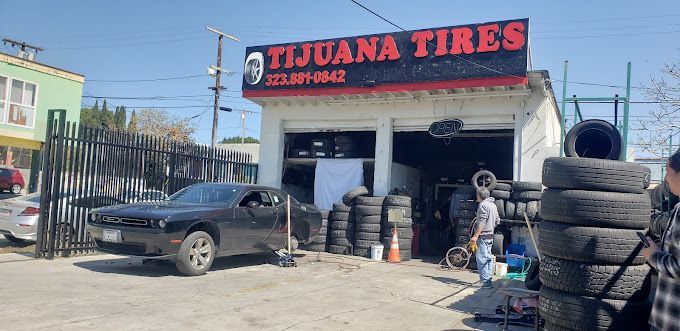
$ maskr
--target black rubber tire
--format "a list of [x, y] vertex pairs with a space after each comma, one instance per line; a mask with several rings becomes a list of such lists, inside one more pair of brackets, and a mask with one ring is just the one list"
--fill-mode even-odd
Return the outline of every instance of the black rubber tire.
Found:
[[322, 221], [321, 226], [322, 227], [328, 227], [328, 223], [329, 223], [328, 219], [322, 218], [321, 223]]
[[513, 192], [511, 196], [512, 200], [524, 202], [535, 201], [541, 200], [542, 196], [542, 192], [538, 191], [522, 191], [518, 192]]
[[333, 153], [331, 150], [323, 149], [311, 149], [311, 157], [314, 158], [331, 158], [333, 157]]
[[547, 189], [541, 202], [541, 216], [551, 221], [585, 226], [636, 229], [645, 229], [650, 225], [651, 211], [651, 201], [649, 195], [645, 193], [638, 194], [632, 193], [601, 192], [593, 191]]
[[381, 237], [381, 235], [378, 231], [378, 233], [362, 232], [356, 232], [355, 237], [357, 240], [374, 241], [379, 241]]
[[336, 143], [334, 147], [334, 151], [337, 153], [354, 152], [356, 152], [357, 148], [357, 145], [353, 143]]
[[538, 211], [539, 201], [530, 201], [526, 203], [526, 213], [530, 221], [534, 221], [536, 218]]
[[371, 215], [367, 216], [363, 216], [357, 217], [356, 223], [359, 224], [380, 224], [382, 219], [382, 215]]
[[642, 246], [636, 230], [587, 227], [565, 224], [547, 221], [543, 221], [540, 225], [538, 243], [540, 253], [564, 259], [600, 264], [627, 264], [638, 265], [647, 262], [641, 253]]
[[309, 158], [311, 157], [311, 153], [310, 150], [306, 149], [291, 149], [289, 155], [290, 158]]
[[552, 289], [547, 286], [541, 286], [539, 300], [539, 312], [546, 320], [557, 325], [575, 330], [649, 330], [648, 322], [651, 305], [646, 301], [632, 301], [592, 298], [568, 293]]
[[353, 138], [349, 136], [339, 135], [340, 136], [336, 136], [334, 139], [335, 144], [352, 144], [356, 143], [356, 140]]
[[412, 203], [412, 201], [411, 197], [405, 196], [393, 195], [389, 195], [385, 197], [384, 201], [384, 205], [387, 206], [396, 206], [411, 207]]
[[539, 291], [542, 285], [542, 282], [539, 276], [540, 264], [539, 259], [531, 259], [531, 265], [528, 270], [525, 279], [525, 287], [529, 290], [535, 291]]
[[479, 204], [475, 201], [462, 201], [458, 203], [458, 205], [459, 209], [464, 210], [472, 211], [476, 211], [478, 207]]
[[368, 189], [364, 186], [360, 186], [353, 189], [347, 193], [342, 197], [342, 200], [345, 205], [351, 205], [351, 204], [355, 198], [359, 196], [368, 195], [369, 193]]
[[403, 210], [404, 212], [404, 216], [405, 218], [409, 218], [412, 217], [412, 211], [411, 207], [395, 206], [385, 206], [382, 211], [382, 215], [385, 217], [383, 218], [387, 218], [389, 208], [390, 209], [394, 209]]
[[490, 171], [486, 170], [481, 170], [474, 174], [471, 181], [472, 186], [476, 189], [480, 188], [478, 181], [481, 176], [486, 176], [490, 178], [490, 182], [488, 186], [486, 186], [482, 185], [485, 187], [490, 191], [494, 190], [495, 186], [496, 186], [497, 182], [496, 176]]
[[511, 192], [512, 190], [512, 185], [510, 184], [497, 182], [497, 183], [494, 189], [496, 191], [502, 191]]
[[311, 244], [305, 245], [305, 246], [301, 248], [308, 251], [319, 252], [325, 252], [327, 247], [328, 246], [324, 243], [320, 244]]
[[333, 154], [333, 158], [341, 159], [358, 158], [359, 153], [347, 151], [349, 152], [336, 152]]
[[355, 248], [353, 254], [354, 252], [354, 256], [364, 257], [366, 258], [370, 258], [371, 253], [371, 249], [369, 248]]
[[353, 210], [357, 215], [362, 216], [366, 216], [381, 215], [383, 208], [380, 204], [380, 206], [376, 206], [358, 205], [358, 204], [353, 207]]
[[505, 206], [505, 219], [514, 219], [514, 218], [516, 207], [515, 203], [511, 201], [506, 201]]
[[505, 219], [506, 217], [505, 200], [501, 199], [498, 199], [494, 201], [495, 205], [496, 205], [499, 216], [501, 219]]
[[359, 196], [355, 198], [355, 205], [372, 206], [378, 206], [382, 207], [385, 197], [379, 197], [363, 196]]
[[[196, 276], [205, 274], [210, 268], [214, 261], [217, 252], [216, 247], [212, 238], [209, 234], [203, 231], [196, 231], [191, 233], [183, 240], [175, 259], [175, 265], [179, 272], [187, 276]], [[208, 258], [207, 264], [200, 269], [193, 267], [190, 258], [190, 254], [191, 246], [199, 239], [207, 240], [211, 249], [211, 253]]]
[[346, 255], [349, 251], [348, 247], [343, 245], [333, 245], [333, 244], [328, 246], [328, 252], [334, 254], [342, 255]]
[[501, 199], [506, 200], [510, 199], [511, 195], [511, 192], [507, 191], [503, 191], [495, 190], [493, 192], [492, 190], [490, 196], [496, 199]]
[[543, 183], [550, 188], [619, 192], [634, 193], [642, 193], [649, 185], [651, 175], [648, 167], [638, 164], [619, 161], [581, 158], [566, 158], [550, 157], [545, 160], [543, 166]]
[[328, 238], [326, 235], [321, 235], [323, 236], [317, 236], [313, 238], [307, 246], [315, 244], [324, 244], [326, 243]]
[[[410, 239], [402, 238], [398, 238], [399, 248], [401, 250], [411, 250], [412, 244], [412, 240]], [[388, 251], [391, 244], [391, 237], [384, 237], [379, 241], [388, 249]]]
[[[410, 261], [412, 258], [412, 253], [410, 249], [408, 250], [404, 250], [400, 248], [399, 254], [401, 262]], [[387, 261], [389, 254], [389, 246], [385, 248], [383, 252], [383, 259]]]
[[331, 224], [331, 229], [334, 230], [347, 230], [349, 226], [349, 222], [347, 221], [333, 221]]
[[321, 215], [321, 218], [324, 219], [328, 219], [330, 214], [330, 211], [328, 210], [322, 210], [320, 211]]
[[492, 254], [497, 255], [504, 255], [503, 245], [504, 241], [504, 235], [501, 233], [494, 233], [494, 237], [492, 247]]
[[[412, 228], [413, 223], [411, 218], [403, 218], [401, 222], [396, 222], [397, 228]], [[387, 227], [392, 228], [394, 227], [394, 223], [390, 222], [387, 222], [387, 216], [382, 219], [384, 220], [383, 224]]]
[[[620, 158], [622, 151], [622, 138], [620, 133], [616, 127], [607, 121], [596, 119], [592, 119], [583, 121], [573, 126], [565, 136], [564, 145], [564, 150], [565, 156], [575, 158], [588, 158], [617, 160]], [[582, 141], [589, 138], [586, 137], [590, 137], [592, 141]]]
[[543, 189], [543, 184], [539, 182], [518, 181], [514, 181], [512, 185], [512, 190], [513, 192], [534, 191], [542, 191]]
[[347, 213], [351, 211], [351, 207], [341, 203], [334, 203], [333, 206], [333, 213], [340, 212], [347, 212]]
[[519, 220], [524, 220], [524, 216], [526, 212], [526, 203], [524, 202], [516, 202], [516, 206], [514, 218], [512, 219]]
[[347, 231], [345, 230], [331, 230], [329, 234], [329, 235], [331, 239], [340, 238], [347, 238]]
[[380, 232], [382, 228], [381, 224], [361, 223], [357, 223], [356, 226], [356, 231], [359, 232], [368, 232], [375, 233]]
[[544, 254], [540, 274], [541, 282], [550, 288], [579, 295], [608, 299], [639, 301], [645, 299], [649, 295], [651, 284], [650, 267], [646, 264], [634, 266], [601, 265], [569, 260], [552, 257]]
[[[412, 239], [414, 236], [414, 232], [412, 229], [404, 228], [400, 228], [402, 229], [398, 229], [398, 238], [401, 239]], [[383, 231], [381, 231], [381, 238], [385, 238], [387, 237], [391, 238], [392, 234], [392, 230], [391, 229], [387, 229]]]
[[331, 219], [332, 223], [336, 221], [348, 221], [349, 219], [350, 213], [348, 212], [333, 212], [331, 215]]
[[335, 238], [331, 239], [331, 245], [345, 246], [349, 246], [352, 244], [349, 238]]
[[358, 238], [355, 242], [354, 247], [357, 248], [361, 248], [370, 249], [371, 247], [371, 245], [377, 245], [381, 244], [379, 240], [358, 240]]

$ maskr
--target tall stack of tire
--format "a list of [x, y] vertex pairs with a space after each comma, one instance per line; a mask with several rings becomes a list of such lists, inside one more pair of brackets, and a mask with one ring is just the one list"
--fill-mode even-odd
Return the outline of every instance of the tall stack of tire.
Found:
[[539, 219], [540, 202], [543, 188], [542, 183], [536, 182], [516, 181], [511, 184], [498, 183], [490, 195], [495, 198], [500, 218], [503, 219], [524, 221], [524, 215], [526, 214], [531, 222]]
[[457, 189], [452, 195], [450, 215], [453, 219], [455, 223], [453, 232], [455, 236], [454, 245], [460, 247], [465, 247], [470, 240], [470, 233], [469, 228], [475, 217], [478, 206], [476, 199], [476, 189], [472, 186], [464, 186]]
[[328, 247], [328, 253], [345, 255], [350, 252], [351, 242], [351, 237], [350, 233], [353, 233], [353, 229], [351, 229], [349, 220], [351, 208], [345, 204], [339, 203], [335, 203], [333, 206], [333, 210], [330, 217], [330, 229], [329, 233], [330, 243]]
[[381, 230], [381, 216], [383, 207], [384, 197], [357, 196], [354, 200], [353, 210], [356, 216], [356, 228], [354, 248], [354, 256], [370, 257], [371, 253], [371, 246], [380, 244]]
[[543, 192], [541, 204], [541, 215], [544, 219], [540, 226], [538, 244], [542, 258], [539, 273], [541, 283], [539, 303], [541, 314], [546, 320], [546, 324], [569, 330], [643, 330], [648, 328], [647, 322], [650, 310], [647, 299], [650, 289], [649, 268], [641, 254], [641, 243], [635, 231], [646, 231], [651, 214], [650, 196], [643, 191], [649, 184], [650, 169], [637, 164], [610, 160], [578, 158], [547, 158], [543, 166], [543, 184], [549, 188]]
[[321, 227], [317, 236], [312, 239], [309, 244], [303, 246], [303, 249], [311, 251], [320, 252], [324, 252], [328, 249], [327, 245], [329, 237], [328, 225], [330, 212], [326, 210], [321, 211], [322, 222]]
[[[413, 223], [412, 218], [412, 200], [409, 196], [389, 195], [384, 198], [384, 202], [382, 208], [382, 239], [379, 241], [384, 245], [383, 259], [387, 259], [391, 245], [394, 229], [397, 228], [400, 257], [401, 261], [409, 261], [412, 257], [411, 249], [414, 232], [412, 227]], [[400, 222], [389, 222], [388, 214], [389, 210], [397, 210], [403, 212], [403, 220]]]

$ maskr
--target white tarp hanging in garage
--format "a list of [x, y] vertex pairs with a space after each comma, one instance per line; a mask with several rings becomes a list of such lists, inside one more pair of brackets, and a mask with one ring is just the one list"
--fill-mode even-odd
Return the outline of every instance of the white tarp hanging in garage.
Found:
[[363, 160], [359, 159], [318, 159], [316, 164], [314, 188], [314, 204], [321, 209], [332, 210], [333, 203], [340, 202], [344, 194], [357, 187], [363, 184]]

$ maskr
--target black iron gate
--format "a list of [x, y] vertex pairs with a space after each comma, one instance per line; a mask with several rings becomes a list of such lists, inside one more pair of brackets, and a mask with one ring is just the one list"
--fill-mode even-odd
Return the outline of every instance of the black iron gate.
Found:
[[44, 150], [42, 167], [40, 215], [36, 248], [36, 257], [52, 258], [57, 254], [65, 255], [89, 253], [93, 251], [94, 243], [85, 230], [86, 217], [89, 209], [115, 204], [154, 200], [160, 200], [191, 184], [208, 181], [223, 182], [256, 183], [257, 165], [251, 163], [251, 156], [247, 154], [140, 134], [95, 127], [79, 126], [75, 123], [64, 122], [62, 114], [59, 120], [54, 120], [54, 113], [50, 113]]

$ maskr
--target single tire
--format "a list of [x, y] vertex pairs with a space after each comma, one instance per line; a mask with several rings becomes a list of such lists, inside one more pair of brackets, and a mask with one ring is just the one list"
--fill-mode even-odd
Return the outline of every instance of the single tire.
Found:
[[642, 244], [635, 230], [602, 228], [577, 226], [547, 221], [543, 221], [540, 226], [538, 243], [539, 251], [546, 255], [571, 260], [600, 264], [616, 264], [637, 265], [645, 263], [645, 258], [641, 255]]
[[317, 244], [326, 244], [327, 240], [327, 236], [325, 235], [321, 236], [317, 236], [313, 238], [307, 246]]
[[552, 289], [547, 286], [541, 286], [539, 300], [539, 312], [546, 320], [557, 325], [575, 330], [649, 330], [648, 320], [651, 307], [650, 303], [646, 301], [633, 301], [604, 299], [581, 296]]
[[356, 248], [361, 248], [370, 249], [372, 245], [376, 245], [381, 243], [380, 242], [379, 240], [356, 240], [354, 246]]
[[526, 213], [530, 221], [534, 221], [536, 218], [538, 211], [539, 201], [530, 201], [526, 203]]
[[[399, 255], [402, 262], [411, 260], [412, 258], [412, 254], [410, 249], [408, 250], [404, 250], [400, 248]], [[387, 248], [383, 251], [383, 259], [387, 261], [389, 254], [389, 247], [385, 247]]]
[[[411, 239], [414, 237], [414, 233], [412, 229], [402, 228], [403, 229], [398, 229], [398, 238], [401, 239]], [[392, 237], [392, 230], [381, 231], [382, 238]]]
[[347, 221], [333, 221], [331, 224], [331, 229], [336, 230], [347, 230], [349, 225], [349, 222]]
[[330, 231], [330, 238], [334, 239], [337, 238], [347, 238], [347, 231], [345, 230], [334, 230]]
[[334, 212], [331, 214], [331, 218], [332, 222], [330, 223], [334, 223], [336, 221], [348, 221], [349, 219], [350, 213], [348, 212]]
[[648, 194], [606, 192], [571, 190], [547, 189], [544, 194], [541, 205], [541, 216], [551, 221], [578, 225], [598, 227], [638, 229], [646, 229], [649, 225], [651, 214], [651, 201]]
[[353, 254], [354, 252], [354, 256], [358, 256], [368, 258], [370, 258], [371, 254], [371, 249], [369, 248], [355, 248]]
[[524, 202], [516, 202], [516, 206], [514, 218], [516, 220], [524, 220], [524, 216], [526, 212], [526, 203]]
[[498, 181], [494, 189], [496, 191], [502, 191], [511, 192], [512, 190], [512, 185], [510, 184], [504, 183], [500, 183]]
[[542, 196], [543, 193], [539, 191], [522, 191], [518, 192], [513, 192], [511, 196], [512, 200], [524, 202], [535, 201], [541, 200]]
[[351, 246], [351, 240], [347, 238], [333, 238], [335, 239], [331, 239], [331, 244], [335, 245], [344, 246]]
[[382, 227], [381, 224], [363, 223], [357, 223], [356, 226], [356, 231], [359, 232], [365, 232], [376, 233], [380, 232]]
[[381, 215], [383, 208], [381, 205], [378, 206], [374, 206], [362, 205], [356, 204], [353, 209], [356, 214], [360, 216], [366, 216]]
[[603, 120], [594, 119], [581, 122], [573, 126], [565, 136], [564, 145], [564, 150], [565, 156], [575, 158], [587, 158], [617, 160], [620, 158], [622, 151], [622, 138], [620, 133], [616, 127], [610, 123]]
[[214, 260], [216, 253], [215, 245], [211, 236], [207, 233], [203, 231], [196, 231], [189, 234], [182, 242], [175, 260], [176, 267], [180, 273], [189, 276], [196, 276], [205, 274], [210, 268]]
[[411, 207], [391, 206], [386, 206], [383, 208], [382, 215], [386, 218], [388, 214], [388, 210], [392, 209], [401, 210], [403, 211], [405, 219], [406, 218], [410, 218], [412, 215], [412, 211]]
[[[490, 191], [494, 190], [495, 186], [496, 186], [497, 182], [496, 176], [490, 171], [486, 170], [481, 170], [474, 174], [471, 181], [472, 186], [476, 189], [480, 188], [479, 180], [482, 179], [482, 186], [487, 188]], [[488, 182], [488, 186], [484, 184]]]
[[10, 192], [13, 194], [20, 194], [22, 188], [21, 185], [17, 184], [13, 184], [10, 189]]
[[[539, 276], [540, 264], [539, 259], [531, 259], [531, 265], [528, 270], [525, 279], [525, 287], [529, 290], [535, 291], [539, 291], [542, 285], [542, 282]], [[543, 257], [545, 258], [545, 254]]]
[[340, 158], [338, 159], [347, 158], [358, 158], [359, 153], [348, 151], [346, 152], [335, 152], [333, 155], [334, 158]]
[[382, 219], [385, 220], [384, 225], [389, 228], [393, 228], [395, 223], [397, 227], [398, 228], [412, 228], [413, 223], [411, 218], [403, 218], [401, 222], [388, 222], [386, 216]]
[[608, 299], [641, 301], [649, 295], [651, 284], [650, 267], [646, 264], [634, 266], [602, 265], [569, 260], [552, 257], [544, 253], [540, 273], [541, 282], [550, 288], [578, 295]]
[[506, 218], [505, 211], [505, 201], [502, 199], [498, 199], [494, 201], [495, 205], [496, 205], [499, 216], [501, 219], [505, 219]]
[[368, 216], [362, 216], [358, 217], [356, 223], [359, 224], [380, 224], [381, 222], [382, 216], [380, 215], [370, 215]]
[[514, 219], [515, 212], [516, 206], [514, 202], [510, 201], [506, 201], [505, 206], [505, 219]]
[[348, 251], [349, 251], [347, 246], [337, 245], [333, 245], [333, 244], [328, 246], [328, 252], [333, 254], [346, 255]]
[[383, 197], [382, 197], [359, 196], [355, 198], [355, 203], [358, 207], [358, 205], [369, 206], [378, 206], [382, 207], [385, 198]]
[[369, 193], [368, 189], [364, 186], [360, 186], [358, 187], [353, 189], [342, 197], [342, 200], [345, 205], [351, 205], [351, 204], [356, 197], [364, 195], [368, 195]]
[[292, 149], [291, 148], [289, 157], [294, 158], [309, 158], [311, 157], [311, 153], [310, 150], [306, 149]]
[[542, 191], [543, 189], [543, 184], [539, 182], [518, 181], [514, 181], [512, 185], [512, 190], [513, 192], [534, 191]]
[[347, 213], [351, 211], [351, 207], [341, 203], [334, 203], [333, 206], [333, 213], [340, 212], [347, 212]]
[[304, 249], [308, 251], [319, 252], [325, 252], [326, 250], [326, 246], [328, 246], [324, 243], [320, 244], [310, 244], [305, 246]]
[[330, 212], [329, 210], [322, 210], [320, 211], [321, 215], [321, 218], [327, 220], [329, 218]]
[[511, 192], [507, 191], [503, 191], [495, 190], [493, 192], [492, 190], [490, 196], [495, 198], [496, 199], [501, 199], [506, 200], [510, 199], [511, 195]]
[[[412, 245], [412, 241], [411, 239], [401, 238], [402, 237], [398, 238], [399, 248], [401, 249], [410, 250]], [[380, 239], [380, 244], [381, 242], [384, 246], [389, 248], [391, 243], [392, 238], [391, 236], [389, 237], [384, 237]]]
[[353, 138], [349, 136], [339, 135], [341, 136], [336, 136], [334, 139], [335, 144], [355, 144], [356, 142], [357, 141]]
[[336, 143], [334, 147], [336, 154], [341, 153], [356, 152], [357, 148], [357, 145], [352, 143], [346, 144], [338, 144]]
[[545, 160], [543, 166], [543, 182], [548, 188], [619, 192], [634, 193], [641, 193], [649, 186], [651, 174], [648, 167], [634, 163], [611, 160], [588, 159], [582, 158], [566, 158], [550, 157]]
[[355, 237], [357, 240], [374, 241], [380, 241], [381, 235], [378, 231], [378, 233], [360, 232], [356, 232]]
[[405, 196], [393, 195], [389, 195], [384, 198], [384, 204], [387, 206], [396, 206], [411, 207], [412, 203], [412, 201], [411, 197]]

